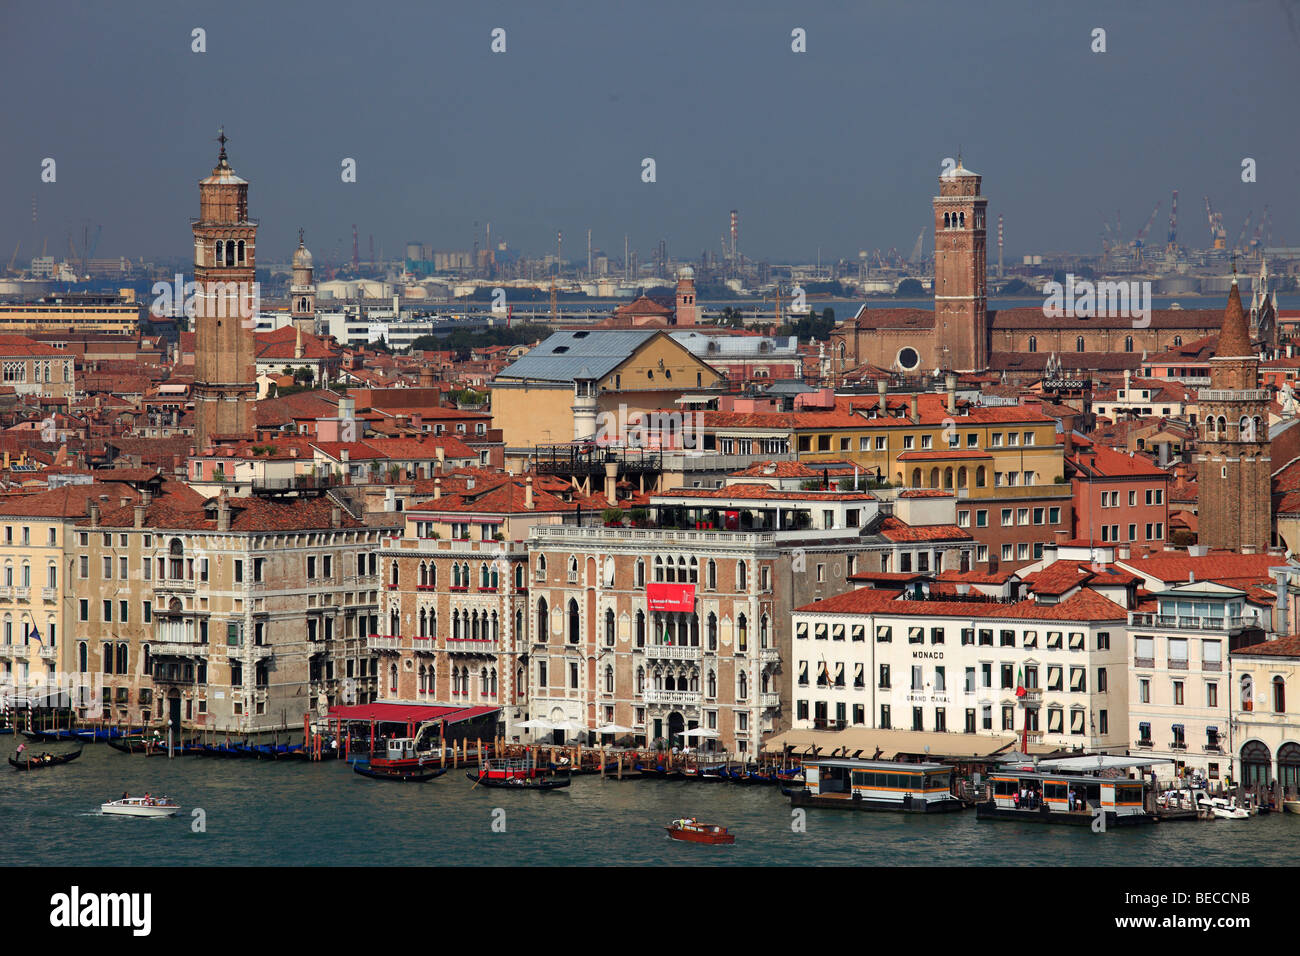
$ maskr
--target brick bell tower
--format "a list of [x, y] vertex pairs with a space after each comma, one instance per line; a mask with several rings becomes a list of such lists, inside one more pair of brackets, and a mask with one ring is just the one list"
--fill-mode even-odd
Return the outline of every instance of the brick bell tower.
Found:
[[257, 226], [247, 215], [247, 182], [235, 174], [227, 159], [225, 131], [221, 131], [218, 162], [211, 175], [200, 181], [200, 215], [193, 223], [196, 295], [193, 325], [195, 332], [195, 401], [196, 423], [195, 446], [199, 453], [221, 438], [253, 436], [254, 430], [255, 373], [254, 332], [258, 299], [255, 284], [255, 242]]
[[934, 359], [936, 366], [948, 371], [983, 372], [989, 366], [989, 338], [986, 279], [986, 199], [980, 195], [982, 176], [964, 168], [959, 155], [956, 166], [940, 175], [940, 195], [933, 199], [935, 221], [935, 265], [934, 288], [935, 314]]
[[1216, 353], [1210, 361], [1210, 388], [1199, 390], [1198, 405], [1202, 417], [1199, 425], [1198, 486], [1199, 545], [1245, 553], [1267, 551], [1271, 538], [1271, 448], [1268, 433], [1268, 391], [1258, 386], [1259, 357], [1253, 352], [1247, 321], [1234, 274]]

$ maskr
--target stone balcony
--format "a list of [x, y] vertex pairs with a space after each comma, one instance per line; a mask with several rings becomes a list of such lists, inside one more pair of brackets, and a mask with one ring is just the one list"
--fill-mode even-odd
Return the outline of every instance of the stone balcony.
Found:
[[38, 654], [41, 660], [53, 662], [59, 660], [59, 649], [56, 647], [52, 647], [41, 644]]
[[702, 656], [702, 651], [701, 647], [665, 645], [647, 645], [644, 650], [647, 658], [698, 662]]
[[774, 693], [770, 692], [759, 694], [759, 700], [760, 706], [766, 709], [775, 709], [781, 707], [781, 702], [779, 693]]
[[54, 587], [45, 587], [41, 589], [41, 596], [43, 601], [49, 603], [53, 603], [57, 601], [58, 595], [58, 589]]
[[367, 649], [370, 650], [396, 652], [401, 650], [401, 636], [383, 635], [372, 634], [367, 639]]
[[14, 593], [14, 598], [16, 601], [25, 603], [30, 601], [31, 588], [27, 586], [17, 586], [13, 589]]
[[647, 704], [681, 705], [698, 706], [702, 703], [702, 694], [697, 691], [670, 691], [661, 689], [647, 688], [642, 695]]
[[459, 639], [447, 638], [445, 642], [446, 649], [451, 653], [495, 654], [500, 651], [500, 640], [464, 638]]
[[152, 657], [206, 657], [210, 645], [195, 641], [154, 641], [149, 648]]
[[759, 663], [763, 664], [780, 663], [780, 658], [779, 649], [772, 647], [760, 648], [757, 652], [757, 656]]

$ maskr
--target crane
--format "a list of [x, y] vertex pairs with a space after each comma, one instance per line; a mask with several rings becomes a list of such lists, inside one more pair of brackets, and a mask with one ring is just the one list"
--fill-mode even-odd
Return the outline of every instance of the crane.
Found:
[[1172, 252], [1176, 252], [1177, 246], [1176, 238], [1177, 216], [1177, 206], [1178, 190], [1173, 190], [1172, 195], [1167, 242], [1167, 251]]
[[1265, 230], [1269, 219], [1269, 208], [1265, 206], [1260, 220], [1256, 228], [1254, 235], [1250, 242], [1249, 251], [1252, 255], [1261, 256], [1264, 245]]
[[1253, 210], [1249, 210], [1239, 235], [1236, 240], [1233, 247], [1234, 251], [1244, 251], [1245, 247], [1244, 245], [1249, 228], [1253, 217]]
[[922, 253], [923, 241], [925, 233], [924, 227], [918, 236], [911, 253], [909, 261], [913, 263], [920, 263], [922, 260]]
[[1157, 217], [1162, 203], [1158, 200], [1154, 208], [1145, 224], [1137, 233], [1132, 243], [1136, 257], [1139, 262], [1142, 260], [1142, 250], [1145, 240], [1146, 235]]
[[14, 272], [15, 263], [16, 263], [19, 251], [20, 242], [15, 244], [15, 249], [7, 268], [10, 273]]

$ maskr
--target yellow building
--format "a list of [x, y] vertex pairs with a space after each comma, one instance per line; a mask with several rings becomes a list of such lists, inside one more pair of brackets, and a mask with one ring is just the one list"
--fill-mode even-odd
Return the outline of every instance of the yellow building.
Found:
[[135, 299], [134, 290], [124, 289], [118, 295], [91, 293], [64, 293], [48, 296], [34, 303], [0, 303], [0, 334], [24, 333], [37, 331], [50, 332], [109, 332], [123, 334], [134, 334], [138, 332], [141, 306]]
[[623, 441], [628, 424], [648, 412], [675, 408], [677, 400], [690, 391], [715, 387], [723, 382], [722, 374], [693, 355], [662, 330], [563, 330], [555, 333], [497, 375], [490, 384], [494, 428], [501, 428], [508, 458], [515, 449], [517, 457], [532, 447], [589, 438], [615, 443]]

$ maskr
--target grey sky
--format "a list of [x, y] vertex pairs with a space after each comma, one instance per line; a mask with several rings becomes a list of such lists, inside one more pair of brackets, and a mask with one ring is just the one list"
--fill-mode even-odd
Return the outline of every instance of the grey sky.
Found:
[[[1008, 252], [1098, 249], [1103, 220], [1122, 210], [1125, 241], [1162, 205], [1150, 238], [1163, 245], [1172, 188], [1180, 189], [1179, 238], [1195, 248], [1209, 244], [1203, 197], [1209, 194], [1233, 242], [1248, 211], [1271, 207], [1273, 243], [1298, 245], [1300, 4], [1291, 1], [1114, 3], [1020, 2], [566, 2], [535, 3], [175, 2], [6, 3], [0, 15], [0, 81], [7, 92], [6, 133], [0, 140], [2, 257], [45, 236], [57, 254], [86, 218], [104, 227], [97, 255], [188, 255], [188, 218], [197, 214], [197, 182], [215, 162], [217, 126], [226, 124], [233, 167], [251, 182], [251, 213], [262, 221], [260, 259], [285, 260], [302, 225], [317, 257], [351, 256], [351, 224], [393, 256], [408, 239], [467, 249], [490, 220], [493, 237], [533, 255], [553, 251], [556, 229], [564, 231], [566, 257], [583, 258], [588, 226], [596, 246], [621, 255], [624, 232], [645, 256], [662, 237], [675, 257], [718, 248], [731, 207], [741, 210], [741, 251], [775, 259], [854, 257], [861, 248], [910, 248], [929, 217], [941, 161], [962, 147], [967, 165], [983, 175], [992, 223], [1005, 214]], [[1258, 183], [1242, 184], [1239, 164], [1246, 155], [1258, 161]], [[507, 53], [490, 53], [490, 30], [507, 29]], [[807, 29], [808, 53], [791, 53], [791, 29]], [[57, 183], [40, 183], [41, 159], [57, 160]], [[358, 162], [357, 184], [339, 180], [344, 156]], [[190, 52], [193, 27], [207, 29], [207, 53]], [[655, 157], [658, 182], [641, 183], [641, 159]], [[1107, 29], [1107, 53], [1091, 53], [1091, 30]], [[38, 236], [31, 227], [31, 197], [39, 206]]]

